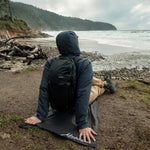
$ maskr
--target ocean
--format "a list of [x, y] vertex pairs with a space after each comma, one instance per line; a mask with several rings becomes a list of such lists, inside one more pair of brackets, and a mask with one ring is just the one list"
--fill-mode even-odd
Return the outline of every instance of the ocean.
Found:
[[[110, 55], [124, 53], [136, 52], [147, 53], [147, 52], [150, 53], [150, 30], [119, 30], [115, 31], [75, 31], [79, 38], [79, 44], [81, 51], [92, 52], [96, 52], [100, 53], [104, 55]], [[53, 36], [55, 38], [57, 34], [61, 32], [62, 31], [43, 31]]]

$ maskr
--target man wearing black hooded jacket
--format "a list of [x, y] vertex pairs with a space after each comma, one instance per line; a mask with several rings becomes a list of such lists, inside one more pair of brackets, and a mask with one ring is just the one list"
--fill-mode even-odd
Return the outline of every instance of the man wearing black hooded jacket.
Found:
[[[94, 135], [92, 134], [97, 135], [94, 130], [88, 127], [88, 122], [87, 118], [88, 114], [88, 108], [92, 83], [93, 77], [93, 72], [91, 63], [88, 59], [84, 58], [83, 58], [76, 62], [77, 70], [77, 91], [75, 108], [76, 114], [76, 119], [77, 127], [79, 131], [79, 138], [80, 140], [83, 136], [83, 139], [85, 143], [87, 139], [90, 144], [91, 142], [91, 138], [94, 142], [95, 140]], [[25, 122], [31, 124], [36, 124], [41, 122], [47, 117], [49, 109], [50, 101], [48, 90], [48, 74], [50, 67], [51, 64], [54, 59], [55, 58], [51, 58], [47, 60], [47, 61], [44, 68], [42, 79], [40, 87], [39, 97], [38, 106], [36, 113], [36, 116], [35, 116], [25, 119]], [[65, 31], [57, 35], [56, 39], [56, 43], [61, 56], [70, 57], [68, 58], [73, 58], [77, 56], [80, 56], [80, 50], [78, 44], [78, 38], [76, 34], [74, 32], [70, 31]], [[103, 94], [104, 90], [103, 89], [103, 92], [98, 95]]]

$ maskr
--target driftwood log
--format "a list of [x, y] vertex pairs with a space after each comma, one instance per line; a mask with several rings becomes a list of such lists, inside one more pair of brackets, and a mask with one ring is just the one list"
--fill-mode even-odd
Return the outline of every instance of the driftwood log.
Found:
[[150, 81], [145, 80], [141, 79], [138, 79], [138, 81], [148, 85], [150, 85]]
[[5, 54], [0, 53], [0, 57], [4, 58], [6, 60], [10, 60], [11, 58], [12, 57], [8, 56]]
[[3, 41], [0, 42], [1, 43], [0, 47], [5, 46], [3, 45], [7, 45], [17, 39], [26, 38], [32, 38], [29, 36], [15, 36], [17, 37], [12, 37]]
[[[19, 37], [13, 37], [3, 41], [0, 41], [0, 58], [2, 58], [6, 60], [9, 60], [14, 58], [17, 59], [17, 57], [25, 58], [23, 62], [27, 62], [29, 65], [32, 61], [32, 60], [41, 58], [42, 59], [47, 59], [47, 57], [45, 53], [43, 52], [41, 47], [39, 46], [35, 46], [25, 45], [15, 42], [16, 39], [23, 38], [30, 38], [27, 36], [23, 36]], [[20, 60], [22, 60], [21, 58]]]

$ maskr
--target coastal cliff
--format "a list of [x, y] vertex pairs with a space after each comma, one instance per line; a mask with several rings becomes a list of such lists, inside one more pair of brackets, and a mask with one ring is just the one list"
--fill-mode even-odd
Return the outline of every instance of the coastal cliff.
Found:
[[28, 25], [25, 21], [17, 19], [13, 20], [5, 19], [0, 19], [0, 38], [3, 39], [4, 39], [16, 36], [28, 36], [33, 38], [48, 37], [48, 35], [40, 32], [41, 31], [39, 31], [28, 26]]

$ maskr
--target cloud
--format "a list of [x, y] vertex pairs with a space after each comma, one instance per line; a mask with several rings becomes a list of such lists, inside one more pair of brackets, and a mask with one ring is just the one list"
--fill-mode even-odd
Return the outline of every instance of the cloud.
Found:
[[47, 9], [45, 10], [51, 11], [57, 13], [61, 15], [76, 17], [87, 18], [88, 16], [92, 16], [94, 15], [90, 9], [90, 8], [92, 4], [92, 0], [78, 0], [74, 1], [68, 0], [43, 0], [45, 1], [41, 0], [12, 0], [14, 1], [21, 2], [29, 4], [31, 4], [40, 8]]
[[145, 5], [141, 3], [139, 4], [134, 7], [133, 8], [131, 11], [131, 13], [136, 13], [141, 14], [150, 13], [150, 6]]
[[150, 16], [150, 1], [148, 4], [147, 0], [145, 3], [140, 3], [136, 5], [132, 8], [130, 12], [132, 17], [137, 24], [137, 28], [139, 29], [144, 28], [150, 29], [150, 24], [149, 26], [150, 18], [149, 20]]

